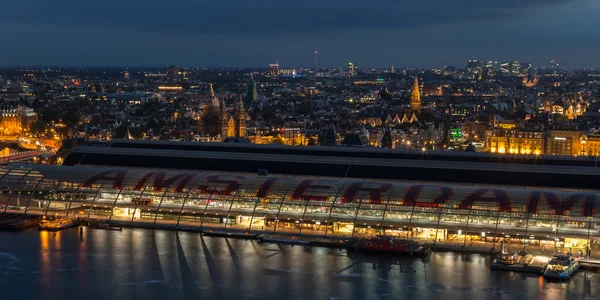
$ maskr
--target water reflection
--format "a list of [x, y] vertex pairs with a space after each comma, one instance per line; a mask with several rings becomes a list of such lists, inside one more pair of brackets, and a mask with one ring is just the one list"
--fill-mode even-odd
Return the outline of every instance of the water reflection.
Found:
[[0, 269], [0, 284], [14, 289], [3, 289], [3, 296], [8, 292], [8, 298], [29, 299], [55, 299], [78, 298], [96, 295], [93, 299], [141, 298], [146, 299], [330, 299], [503, 299], [595, 299], [600, 297], [600, 277], [597, 273], [581, 271], [567, 283], [548, 282], [539, 276], [489, 270], [490, 256], [474, 254], [435, 253], [428, 259], [348, 252], [334, 249], [268, 244], [242, 240], [204, 237], [197, 234], [144, 230], [104, 231], [85, 228], [81, 233], [76, 228], [55, 234], [46, 232], [27, 231], [16, 234], [0, 232], [1, 248], [0, 253], [6, 252], [17, 257], [14, 269]]

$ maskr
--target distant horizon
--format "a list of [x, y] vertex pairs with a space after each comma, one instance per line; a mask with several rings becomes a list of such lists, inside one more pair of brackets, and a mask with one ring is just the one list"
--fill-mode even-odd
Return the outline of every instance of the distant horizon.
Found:
[[[49, 65], [40, 64], [38, 65], [0, 65], [0, 69], [33, 68], [72, 69], [80, 68], [83, 69], [125, 69], [129, 68], [136, 69], [167, 69], [172, 66], [183, 68], [194, 69], [247, 69], [268, 70], [270, 66], [195, 66], [171, 64], [160, 66], [123, 65], [108, 65], [104, 66], [92, 65]], [[393, 66], [395, 70], [427, 70], [440, 69], [442, 70], [447, 67], [452, 67], [458, 70], [462, 70], [466, 69], [467, 62], [460, 66], [454, 65], [446, 65], [442, 67], [408, 67], [392, 65], [385, 67], [378, 67], [368, 66], [364, 67], [357, 63], [357, 69], [365, 69], [388, 70]], [[600, 70], [600, 67], [574, 67], [567, 65], [559, 65], [557, 69], [591, 70]], [[315, 70], [314, 66], [305, 67], [303, 66], [287, 66], [279, 64], [280, 69], [302, 69]], [[318, 69], [347, 69], [347, 66], [318, 66]], [[550, 64], [544, 64], [540, 65], [530, 64], [535, 68], [551, 68]], [[528, 63], [530, 62], [515, 60], [521, 63]], [[508, 61], [499, 61], [493, 60], [496, 62], [510, 62]], [[488, 61], [482, 60], [483, 64]]]

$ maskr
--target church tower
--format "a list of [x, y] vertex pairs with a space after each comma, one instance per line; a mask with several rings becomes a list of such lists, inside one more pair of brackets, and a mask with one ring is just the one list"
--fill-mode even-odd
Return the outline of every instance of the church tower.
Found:
[[238, 106], [238, 108], [236, 114], [236, 136], [242, 138], [246, 137], [246, 132], [247, 124], [246, 126], [247, 118], [247, 114], [245, 110], [243, 101], [241, 95]]
[[417, 76], [415, 76], [410, 104], [411, 111], [415, 111], [420, 112], [421, 108], [421, 97], [419, 88], [419, 84]]
[[229, 130], [230, 132], [229, 125], [229, 114], [227, 110], [225, 109], [225, 105], [223, 102], [223, 105], [220, 105], [219, 123], [218, 128], [218, 134], [222, 137], [220, 138], [225, 138], [229, 136]]
[[214, 91], [212, 83], [210, 83], [210, 105], [218, 110], [219, 110], [220, 106], [219, 100], [216, 96]]

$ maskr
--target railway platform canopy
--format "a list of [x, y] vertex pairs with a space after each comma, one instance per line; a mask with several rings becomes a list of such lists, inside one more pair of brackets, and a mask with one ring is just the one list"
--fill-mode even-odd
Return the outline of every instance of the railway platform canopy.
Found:
[[577, 190], [550, 188], [513, 188], [488, 185], [444, 184], [387, 180], [344, 180], [329, 177], [283, 176], [259, 176], [254, 174], [183, 171], [169, 171], [160, 169], [113, 167], [81, 167], [13, 164], [0, 170], [0, 212], [18, 213], [51, 217], [73, 217], [108, 220], [132, 224], [168, 225], [253, 233], [268, 232], [296, 235], [308, 234], [336, 238], [381, 234], [433, 241], [507, 241], [568, 247], [593, 244], [599, 237], [600, 217], [598, 210], [600, 194], [597, 190]]

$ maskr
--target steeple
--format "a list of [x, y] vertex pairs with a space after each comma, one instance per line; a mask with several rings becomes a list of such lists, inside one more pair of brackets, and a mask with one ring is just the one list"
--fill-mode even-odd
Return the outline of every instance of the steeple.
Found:
[[236, 117], [239, 119], [246, 119], [246, 111], [244, 107], [244, 104], [242, 95], [239, 96], [238, 108], [237, 106]]
[[219, 109], [221, 105], [218, 99], [215, 95], [212, 83], [211, 82], [209, 86], [210, 100], [210, 105], [212, 105], [212, 107]]
[[126, 134], [124, 138], [125, 139], [129, 140], [133, 140], [135, 139], [131, 134], [129, 128], [128, 128], [126, 132]]
[[419, 77], [415, 76], [413, 86], [412, 94], [410, 104], [411, 110], [419, 112], [421, 108], [421, 98], [419, 86], [418, 78]]

